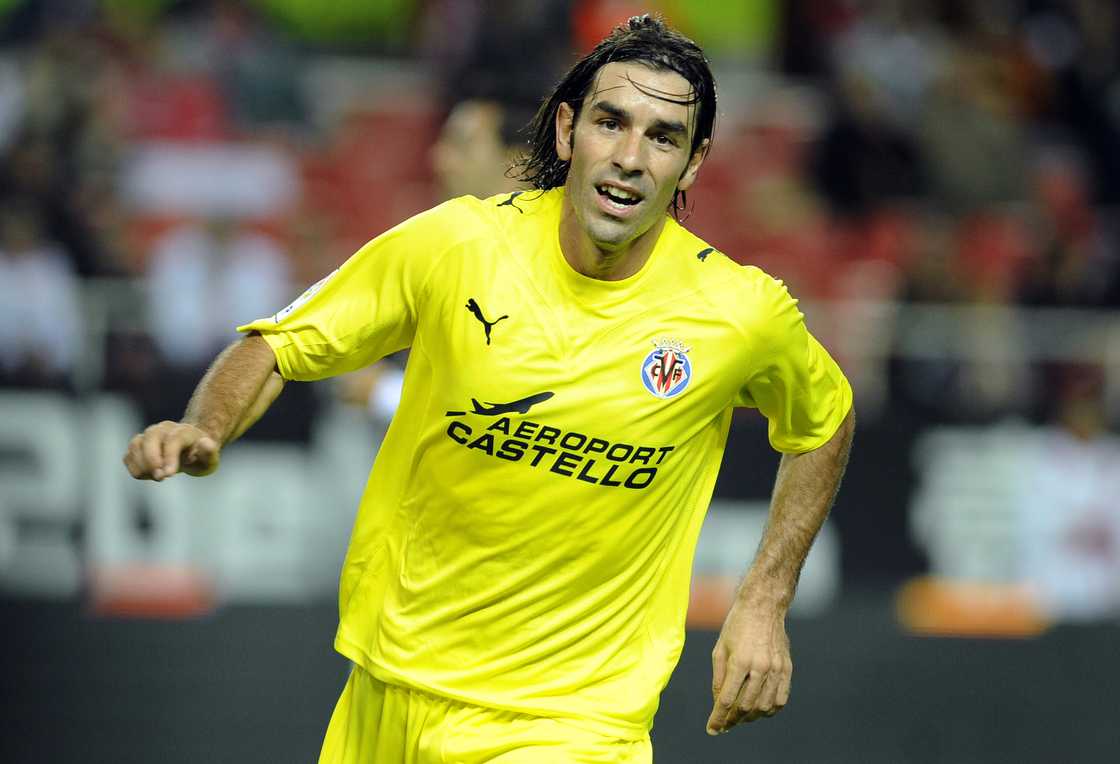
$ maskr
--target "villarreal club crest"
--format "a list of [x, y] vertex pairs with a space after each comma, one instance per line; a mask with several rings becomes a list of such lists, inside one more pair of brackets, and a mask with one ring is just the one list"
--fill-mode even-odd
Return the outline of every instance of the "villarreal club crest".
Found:
[[659, 338], [653, 341], [654, 349], [644, 359], [641, 370], [642, 381], [646, 389], [656, 397], [664, 399], [675, 397], [684, 391], [690, 383], [693, 374], [691, 362], [688, 356], [689, 348], [679, 341], [665, 338]]

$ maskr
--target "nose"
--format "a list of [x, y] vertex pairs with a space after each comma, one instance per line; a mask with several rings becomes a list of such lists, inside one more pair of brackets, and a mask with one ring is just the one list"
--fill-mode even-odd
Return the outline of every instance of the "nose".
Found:
[[642, 136], [636, 131], [628, 131], [616, 143], [613, 159], [613, 164], [626, 176], [632, 176], [640, 174], [642, 170], [643, 157], [642, 153], [643, 147]]

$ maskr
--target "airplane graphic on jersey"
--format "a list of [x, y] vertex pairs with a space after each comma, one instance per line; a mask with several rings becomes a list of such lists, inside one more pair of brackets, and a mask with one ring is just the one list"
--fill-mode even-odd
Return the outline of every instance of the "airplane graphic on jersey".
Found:
[[[552, 398], [554, 393], [549, 390], [507, 403], [497, 403], [487, 402], [483, 404], [476, 399], [471, 399], [474, 414], [488, 416], [498, 416], [509, 413], [527, 414], [532, 406]], [[449, 411], [446, 416], [461, 416], [467, 412], [461, 411]]]
[[509, 315], [503, 315], [491, 322], [485, 318], [480, 307], [474, 298], [470, 298], [465, 306], [475, 317], [478, 321], [482, 323], [485, 331], [486, 343], [489, 347], [491, 343], [491, 333], [492, 327], [502, 320], [509, 318]]

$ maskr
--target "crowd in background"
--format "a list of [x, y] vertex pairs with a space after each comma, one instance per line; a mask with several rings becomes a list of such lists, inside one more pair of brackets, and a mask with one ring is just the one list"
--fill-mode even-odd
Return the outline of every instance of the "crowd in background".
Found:
[[[74, 369], [89, 351], [86, 284], [123, 277], [143, 286], [141, 322], [109, 327], [96, 386], [133, 393], [151, 416], [174, 417], [208, 358], [233, 337], [232, 326], [277, 310], [369, 238], [450, 194], [497, 187], [505, 177], [461, 178], [466, 160], [506, 154], [485, 144], [516, 145], [517, 130], [567, 64], [628, 14], [655, 10], [705, 45], [717, 69], [721, 102], [716, 138], [685, 223], [736, 260], [762, 265], [806, 299], [1110, 309], [1120, 306], [1120, 46], [1120, 10], [1111, 0], [1000, 0], [996, 2], [873, 0], [751, 0], [712, 4], [602, 0], [441, 0], [341, 4], [316, 25], [281, 2], [57, 2], [24, 0], [0, 12], [0, 383], [74, 390]], [[894, 397], [936, 417], [951, 417], [998, 385], [989, 374], [974, 388], [960, 363], [908, 362], [890, 368]], [[1052, 366], [992, 393], [986, 414], [1013, 408], [1048, 413], [1057, 401], [1099, 394], [1099, 370]], [[455, 114], [464, 101], [475, 111]]]

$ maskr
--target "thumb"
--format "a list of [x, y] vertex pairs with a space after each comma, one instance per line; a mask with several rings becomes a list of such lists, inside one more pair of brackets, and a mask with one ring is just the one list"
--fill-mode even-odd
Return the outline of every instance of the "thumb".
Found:
[[718, 734], [724, 715], [718, 704], [720, 692], [725, 679], [726, 669], [726, 656], [721, 645], [718, 645], [713, 655], [713, 673], [712, 688], [713, 708], [706, 725], [706, 731], [711, 735]]
[[719, 734], [723, 731], [723, 727], [725, 723], [726, 714], [724, 710], [719, 708], [718, 699], [713, 702], [713, 707], [706, 724], [706, 731], [708, 735], [714, 736]]
[[216, 440], [208, 436], [202, 436], [187, 452], [183, 468], [191, 474], [198, 476], [209, 474], [216, 468], [219, 456], [220, 446]]
[[706, 723], [706, 733], [711, 736], [719, 735], [723, 730], [724, 718], [726, 715], [718, 706], [718, 701], [713, 703], [713, 708]]

